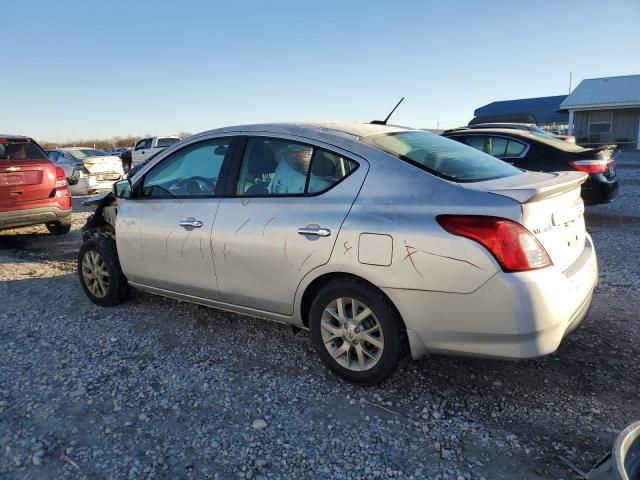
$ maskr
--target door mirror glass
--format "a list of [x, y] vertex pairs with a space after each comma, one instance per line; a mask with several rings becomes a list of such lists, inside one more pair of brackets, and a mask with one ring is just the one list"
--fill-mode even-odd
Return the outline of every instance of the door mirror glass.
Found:
[[131, 183], [129, 179], [125, 179], [119, 181], [115, 183], [113, 188], [114, 190], [114, 195], [118, 198], [131, 198], [132, 187]]

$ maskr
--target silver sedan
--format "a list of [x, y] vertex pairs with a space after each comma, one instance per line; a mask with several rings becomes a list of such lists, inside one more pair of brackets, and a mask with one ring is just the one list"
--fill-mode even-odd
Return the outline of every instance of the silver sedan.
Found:
[[128, 179], [116, 183], [114, 192], [99, 200], [96, 214], [87, 222], [78, 261], [80, 281], [90, 300], [107, 307], [124, 301], [130, 288], [308, 328], [317, 352], [331, 370], [348, 381], [366, 385], [381, 382], [393, 372], [406, 346], [414, 360], [432, 352], [514, 359], [535, 357], [555, 352], [563, 338], [580, 324], [588, 310], [598, 275], [594, 246], [585, 229], [580, 188], [587, 176], [578, 172], [528, 173], [458, 142], [423, 131], [382, 125], [355, 124], [270, 124], [232, 127], [201, 133], [168, 148]]

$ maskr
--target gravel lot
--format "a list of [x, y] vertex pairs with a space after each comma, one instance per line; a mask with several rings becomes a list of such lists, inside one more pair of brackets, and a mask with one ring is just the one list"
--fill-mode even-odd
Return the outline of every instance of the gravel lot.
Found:
[[71, 235], [50, 237], [42, 227], [2, 232], [0, 246], [0, 479], [78, 478], [303, 478], [568, 479], [578, 478], [566, 460], [585, 472], [610, 449], [617, 433], [640, 416], [640, 342], [640, 158], [620, 157], [621, 194], [613, 204], [587, 209], [587, 222], [599, 252], [600, 280], [591, 312], [581, 329], [567, 339], [556, 354], [534, 361], [508, 362], [434, 356], [418, 362], [404, 361], [396, 374], [382, 386], [361, 389], [337, 380], [321, 365], [305, 332], [295, 334], [285, 326], [135, 292], [125, 306], [101, 309], [85, 298], [76, 276], [75, 259], [80, 243], [80, 228], [89, 213], [77, 211]]

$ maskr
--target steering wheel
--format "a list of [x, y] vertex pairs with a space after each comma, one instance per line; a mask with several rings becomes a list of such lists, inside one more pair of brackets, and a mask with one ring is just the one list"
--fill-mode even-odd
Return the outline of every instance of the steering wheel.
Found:
[[214, 192], [215, 187], [211, 185], [211, 180], [201, 176], [193, 176], [195, 177], [186, 178], [177, 180], [171, 187], [172, 191], [179, 195], [196, 195], [209, 194]]

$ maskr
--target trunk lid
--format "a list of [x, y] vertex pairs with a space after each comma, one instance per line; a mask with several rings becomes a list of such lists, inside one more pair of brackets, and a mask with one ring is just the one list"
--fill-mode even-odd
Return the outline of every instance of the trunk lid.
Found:
[[522, 212], [522, 223], [538, 240], [543, 246], [556, 266], [563, 271], [575, 262], [584, 249], [586, 233], [584, 219], [584, 206], [581, 196], [581, 186], [587, 178], [586, 174], [579, 172], [556, 172], [552, 173], [530, 172], [523, 172], [523, 174], [489, 181], [464, 185], [466, 187], [512, 198], [521, 204]]
[[114, 178], [111, 179], [119, 179], [123, 172], [121, 159], [119, 157], [109, 156], [103, 156], [99, 157], [90, 157], [82, 159], [84, 165], [91, 174], [100, 174]]

